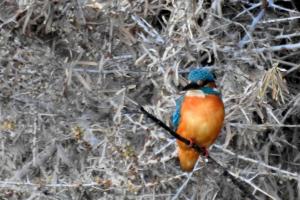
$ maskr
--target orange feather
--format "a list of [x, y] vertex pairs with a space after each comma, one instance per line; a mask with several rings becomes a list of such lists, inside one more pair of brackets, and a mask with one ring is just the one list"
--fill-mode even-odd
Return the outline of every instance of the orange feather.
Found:
[[[224, 116], [224, 106], [222, 101], [219, 96], [213, 95], [194, 95], [192, 96], [186, 95], [181, 105], [180, 116], [180, 122], [177, 131], [177, 133], [186, 138], [191, 140], [199, 146], [207, 148], [214, 143], [220, 132], [223, 124]], [[181, 168], [185, 171], [192, 171], [197, 160], [199, 156], [199, 153], [185, 144], [179, 141], [177, 141], [179, 148], [179, 157]]]

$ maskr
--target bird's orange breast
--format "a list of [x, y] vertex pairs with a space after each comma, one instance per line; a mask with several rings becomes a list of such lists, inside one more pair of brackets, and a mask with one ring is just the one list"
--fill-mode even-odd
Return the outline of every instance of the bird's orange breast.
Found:
[[[181, 105], [179, 125], [177, 129], [177, 133], [202, 147], [207, 148], [215, 141], [221, 130], [224, 118], [224, 106], [222, 101], [219, 96], [213, 95], [208, 95], [193, 93], [192, 91], [191, 95], [186, 95]], [[178, 151], [180, 163], [182, 170], [187, 171], [192, 171], [197, 160], [199, 156], [199, 152], [183, 143], [181, 141], [177, 141], [179, 147]]]
[[[192, 96], [186, 95], [182, 104], [180, 115], [180, 120], [179, 125], [177, 131], [180, 135], [191, 140], [196, 143], [202, 147], [208, 148], [216, 139], [220, 132], [223, 124], [224, 116], [224, 106], [222, 101], [219, 96], [213, 95], [190, 95]], [[185, 148], [188, 147], [182, 143], [179, 143], [180, 147]]]

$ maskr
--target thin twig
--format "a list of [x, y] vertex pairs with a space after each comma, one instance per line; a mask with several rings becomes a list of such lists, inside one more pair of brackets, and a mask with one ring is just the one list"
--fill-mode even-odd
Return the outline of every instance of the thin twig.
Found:
[[297, 180], [299, 179], [300, 174], [295, 173], [284, 170], [267, 164], [261, 161], [258, 161], [251, 158], [246, 157], [241, 155], [237, 155], [237, 154], [229, 150], [222, 147], [223, 146], [217, 145], [216, 144], [212, 146], [222, 151], [239, 159], [256, 164], [257, 165], [264, 167], [268, 169], [273, 170], [279, 173], [284, 175], [290, 179]]
[[35, 160], [36, 166], [33, 165], [33, 161], [30, 162], [24, 165], [20, 170], [15, 173], [15, 176], [10, 180], [20, 179], [25, 178], [23, 177], [31, 171], [44, 164], [46, 160], [54, 154], [56, 150], [56, 144], [54, 140], [50, 145], [48, 145], [46, 149], [45, 149], [37, 155]]

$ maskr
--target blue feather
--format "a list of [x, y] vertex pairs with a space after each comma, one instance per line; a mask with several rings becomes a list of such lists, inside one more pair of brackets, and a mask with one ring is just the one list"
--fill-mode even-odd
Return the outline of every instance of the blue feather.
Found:
[[184, 96], [181, 96], [180, 98], [176, 100], [176, 107], [175, 111], [172, 116], [172, 122], [175, 129], [176, 130], [177, 130], [179, 123], [180, 119], [180, 115], [181, 105], [184, 99]]
[[188, 76], [188, 80], [193, 81], [191, 82], [195, 82], [201, 80], [214, 81], [214, 77], [213, 74], [210, 69], [206, 68], [199, 68], [191, 70]]
[[217, 91], [212, 88], [208, 87], [202, 87], [200, 90], [204, 92], [204, 94], [208, 94], [215, 95], [221, 97], [221, 92]]

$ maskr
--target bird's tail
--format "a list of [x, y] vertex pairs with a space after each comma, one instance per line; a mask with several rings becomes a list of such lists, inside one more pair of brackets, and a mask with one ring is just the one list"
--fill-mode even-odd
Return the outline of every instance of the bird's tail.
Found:
[[195, 149], [191, 148], [183, 148], [179, 147], [179, 154], [180, 165], [182, 170], [185, 171], [189, 172], [193, 170], [194, 166], [198, 160], [199, 154]]

